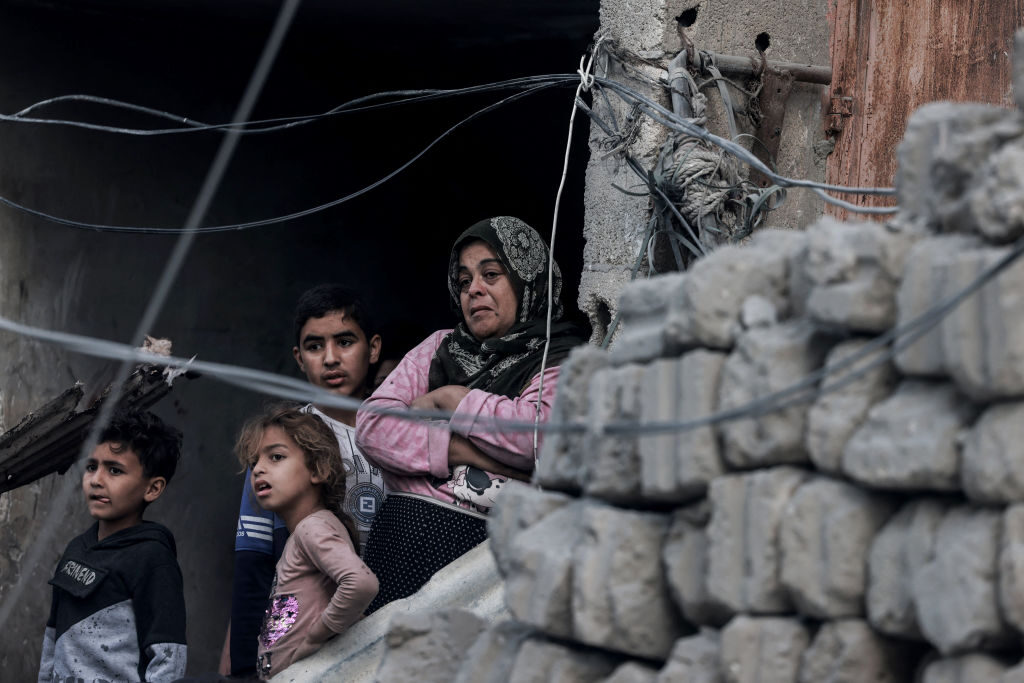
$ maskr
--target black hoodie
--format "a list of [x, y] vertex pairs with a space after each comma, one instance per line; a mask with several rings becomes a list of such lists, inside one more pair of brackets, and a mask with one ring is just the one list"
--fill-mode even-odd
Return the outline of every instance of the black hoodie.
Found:
[[69, 543], [50, 582], [53, 587], [51, 610], [45, 633], [38, 681], [84, 680], [88, 683], [95, 681], [171, 681], [184, 675], [186, 658], [185, 617], [182, 577], [177, 561], [175, 543], [170, 530], [157, 523], [144, 521], [98, 541], [98, 522]]

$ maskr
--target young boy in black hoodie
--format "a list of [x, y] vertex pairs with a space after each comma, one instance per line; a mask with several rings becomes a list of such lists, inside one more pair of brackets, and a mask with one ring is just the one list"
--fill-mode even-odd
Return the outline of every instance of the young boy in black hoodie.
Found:
[[68, 544], [49, 583], [53, 586], [51, 610], [45, 633], [38, 681], [171, 681], [184, 675], [186, 662], [185, 611], [182, 580], [172, 533], [161, 524], [141, 520], [145, 507], [161, 496], [174, 473], [180, 456], [181, 434], [149, 412], [118, 411], [100, 436], [100, 442], [86, 463], [82, 486], [89, 512], [98, 522]]

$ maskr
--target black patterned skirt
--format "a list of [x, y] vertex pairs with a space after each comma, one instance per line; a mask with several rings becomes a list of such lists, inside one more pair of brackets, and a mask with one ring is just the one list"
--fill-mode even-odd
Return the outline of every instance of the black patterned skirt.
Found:
[[420, 589], [436, 572], [487, 539], [486, 516], [422, 495], [406, 493], [390, 493], [374, 520], [367, 539], [362, 559], [378, 578], [379, 592], [364, 613], [368, 615], [392, 601], [407, 597]]

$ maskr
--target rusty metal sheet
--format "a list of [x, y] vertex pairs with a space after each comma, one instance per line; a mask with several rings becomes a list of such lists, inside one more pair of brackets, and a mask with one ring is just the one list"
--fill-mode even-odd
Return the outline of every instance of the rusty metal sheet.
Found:
[[[941, 100], [976, 101], [1011, 106], [1012, 45], [1014, 30], [1024, 23], [1024, 0], [832, 0], [829, 12], [833, 81], [824, 106], [826, 130], [832, 130], [836, 145], [827, 162], [827, 182], [855, 186], [891, 186], [896, 169], [896, 151], [911, 112], [926, 102]], [[856, 203], [868, 205], [892, 204], [891, 198], [850, 197]], [[829, 207], [828, 212], [843, 218], [844, 211]]]

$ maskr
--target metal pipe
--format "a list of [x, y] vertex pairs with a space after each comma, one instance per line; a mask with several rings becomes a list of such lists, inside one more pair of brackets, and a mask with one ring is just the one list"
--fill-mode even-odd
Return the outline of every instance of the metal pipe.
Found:
[[[832, 80], [832, 68], [799, 63], [776, 61], [767, 61], [768, 68], [781, 71], [788, 71], [793, 73], [795, 81], [825, 85], [830, 85]], [[755, 76], [761, 71], [760, 59], [752, 56], [748, 57], [710, 53], [716, 64], [724, 75], [741, 76]]]

